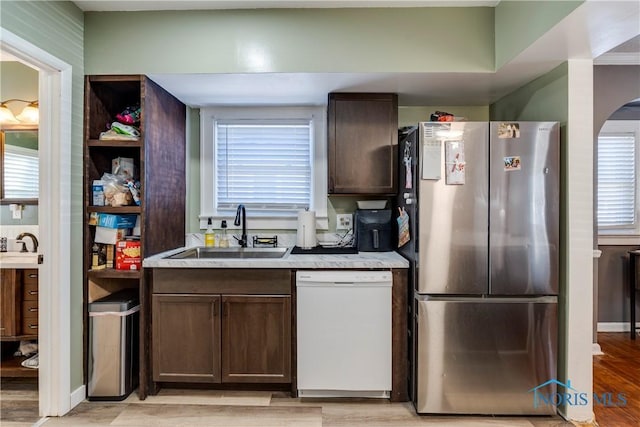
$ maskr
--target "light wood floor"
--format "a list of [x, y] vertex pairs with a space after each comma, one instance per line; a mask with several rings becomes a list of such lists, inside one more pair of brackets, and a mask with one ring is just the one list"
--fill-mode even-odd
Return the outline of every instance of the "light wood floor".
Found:
[[[67, 426], [119, 426], [140, 427], [144, 426], [271, 427], [412, 427], [417, 426], [472, 427], [559, 427], [572, 425], [557, 418], [417, 416], [411, 403], [390, 403], [386, 401], [355, 401], [295, 399], [279, 393], [164, 389], [158, 394], [140, 402], [134, 394], [122, 402], [83, 402], [64, 417], [47, 419], [40, 423], [46, 427]], [[627, 407], [606, 407], [596, 404], [594, 408], [600, 427], [640, 427], [640, 339], [634, 342], [628, 338], [628, 334], [607, 333], [598, 335], [605, 356], [594, 356], [594, 389], [595, 393], [624, 392], [628, 402]], [[0, 395], [0, 427], [31, 426], [38, 421], [37, 385], [33, 382], [3, 380]]]

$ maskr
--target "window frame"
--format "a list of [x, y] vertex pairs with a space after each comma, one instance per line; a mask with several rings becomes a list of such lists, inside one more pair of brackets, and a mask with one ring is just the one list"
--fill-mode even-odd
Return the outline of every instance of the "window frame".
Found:
[[[311, 210], [316, 211], [317, 229], [328, 229], [327, 204], [327, 169], [326, 106], [216, 106], [200, 108], [200, 208], [199, 221], [200, 229], [206, 229], [208, 217], [217, 221], [230, 218], [228, 212], [218, 212], [215, 207], [216, 173], [215, 124], [217, 120], [276, 119], [307, 119], [313, 121], [313, 137], [311, 153]], [[246, 215], [249, 229], [290, 230], [297, 230], [297, 212], [284, 213], [277, 215], [269, 215], [253, 212], [249, 208]], [[231, 220], [227, 222], [230, 229], [236, 228]]]
[[[633, 134], [635, 139], [635, 221], [633, 225], [623, 226], [602, 226], [598, 224], [597, 230], [598, 236], [598, 243], [601, 245], [614, 245], [635, 244], [640, 236], [640, 183], [639, 179], [640, 171], [640, 120], [608, 120], [601, 129], [597, 137], [599, 146], [601, 136], [625, 134]], [[598, 166], [597, 149], [596, 154], [595, 168], [597, 173]], [[595, 199], [597, 202], [598, 196], [598, 188], [596, 185]], [[597, 209], [596, 211], [594, 220], [597, 222]]]
[[[15, 133], [28, 132], [35, 132], [38, 139], [38, 125], [5, 125], [0, 126], [0, 205], [18, 204], [29, 205], [39, 205], [40, 170], [39, 148], [32, 149], [16, 145], [8, 144], [6, 140], [7, 132]], [[22, 197], [15, 197], [7, 196], [5, 174], [5, 163], [8, 152], [15, 154], [33, 158], [38, 168], [36, 191], [35, 196], [26, 198]]]

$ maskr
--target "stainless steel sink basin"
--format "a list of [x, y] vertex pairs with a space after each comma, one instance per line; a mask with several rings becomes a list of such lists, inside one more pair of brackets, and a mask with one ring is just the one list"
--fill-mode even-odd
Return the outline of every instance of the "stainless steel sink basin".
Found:
[[165, 257], [165, 259], [240, 259], [281, 258], [288, 254], [289, 248], [218, 248], [196, 247]]

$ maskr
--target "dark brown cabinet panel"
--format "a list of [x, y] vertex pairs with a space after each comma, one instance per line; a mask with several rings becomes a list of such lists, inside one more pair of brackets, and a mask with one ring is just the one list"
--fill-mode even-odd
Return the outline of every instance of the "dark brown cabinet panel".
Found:
[[395, 170], [397, 155], [398, 105], [397, 95], [386, 93], [379, 94], [367, 93], [330, 93], [329, 97], [328, 114], [328, 150], [329, 172], [329, 194], [357, 194], [388, 195], [395, 194], [397, 190], [397, 182]]
[[259, 383], [273, 384], [281, 387], [294, 381], [292, 370], [292, 271], [284, 269], [171, 269], [159, 268], [152, 270], [152, 381], [152, 390], [156, 390], [162, 383], [194, 383], [198, 382], [226, 383], [217, 387], [229, 387], [229, 384], [240, 383], [246, 388]]
[[262, 382], [285, 383], [291, 381], [291, 296], [255, 296], [223, 295], [222, 299], [223, 309], [222, 332], [222, 382], [250, 382], [255, 383]]
[[211, 383], [220, 382], [220, 297], [211, 295], [153, 295], [153, 353], [153, 381], [180, 382], [206, 382]]
[[20, 291], [21, 288], [19, 271], [14, 269], [1, 269], [0, 296], [0, 337], [9, 337], [19, 335], [20, 321], [21, 298]]

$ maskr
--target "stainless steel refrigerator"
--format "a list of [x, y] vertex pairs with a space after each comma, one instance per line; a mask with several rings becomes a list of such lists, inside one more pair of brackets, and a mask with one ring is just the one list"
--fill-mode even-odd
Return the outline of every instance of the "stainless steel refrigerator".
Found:
[[443, 123], [424, 122], [413, 128], [401, 129], [399, 141], [399, 185], [398, 206], [409, 214], [410, 241], [398, 250], [411, 262], [410, 275], [413, 288], [411, 311], [412, 396], [418, 413], [485, 414], [555, 414], [555, 407], [534, 402], [534, 393], [555, 393], [557, 357], [557, 302], [559, 275], [559, 125], [555, 122], [460, 122]]

